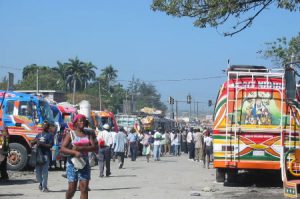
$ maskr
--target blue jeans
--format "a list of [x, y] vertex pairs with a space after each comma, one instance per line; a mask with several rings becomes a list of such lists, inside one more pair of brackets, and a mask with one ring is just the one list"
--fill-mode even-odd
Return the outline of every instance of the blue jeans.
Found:
[[35, 169], [36, 171], [36, 177], [39, 183], [42, 187], [43, 189], [47, 188], [48, 176], [48, 171], [50, 160], [48, 155], [45, 155], [46, 161], [46, 163], [42, 165], [36, 165]]
[[137, 143], [135, 142], [130, 142], [130, 148], [131, 160], [134, 161], [136, 160], [137, 152]]
[[154, 154], [154, 160], [160, 160], [161, 146], [162, 145], [154, 145], [154, 152], [153, 150]]

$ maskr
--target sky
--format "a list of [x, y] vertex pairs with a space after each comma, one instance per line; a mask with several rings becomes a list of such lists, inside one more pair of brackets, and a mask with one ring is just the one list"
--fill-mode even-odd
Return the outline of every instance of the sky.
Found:
[[[16, 79], [20, 79], [23, 67], [30, 64], [44, 65], [52, 67], [57, 66], [56, 61], [67, 62], [69, 58], [77, 57], [82, 61], [91, 62], [98, 68], [95, 73], [99, 74], [104, 67], [111, 65], [118, 71], [118, 80], [126, 86], [133, 76], [138, 79], [152, 83], [161, 95], [163, 101], [167, 102], [169, 95], [179, 101], [185, 101], [188, 94], [192, 95], [192, 100], [200, 102], [199, 110], [208, 110], [207, 101], [216, 99], [220, 85], [225, 81], [226, 77], [223, 71], [227, 66], [227, 60], [232, 64], [264, 65], [270, 68], [275, 67], [270, 61], [263, 58], [257, 52], [266, 48], [265, 43], [274, 41], [278, 38], [285, 36], [289, 38], [297, 35], [300, 30], [300, 12], [294, 13], [273, 8], [264, 11], [254, 22], [251, 27], [232, 37], [225, 37], [221, 34], [223, 30], [229, 30], [224, 27], [217, 30], [213, 28], [201, 29], [193, 26], [193, 18], [176, 18], [161, 12], [155, 12], [150, 9], [151, 0], [132, 0], [128, 1], [116, 0], [50, 0], [28, 0], [24, 1], [12, 0], [0, 0], [0, 79], [9, 72], [15, 73]], [[183, 102], [178, 105], [182, 107], [187, 106]]]

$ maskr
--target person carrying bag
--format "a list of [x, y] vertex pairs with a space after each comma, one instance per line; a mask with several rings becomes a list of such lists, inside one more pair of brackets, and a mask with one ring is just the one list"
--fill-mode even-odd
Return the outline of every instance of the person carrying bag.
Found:
[[36, 177], [39, 183], [39, 190], [43, 191], [44, 192], [49, 192], [47, 184], [48, 182], [48, 172], [50, 161], [51, 153], [50, 149], [52, 148], [53, 142], [53, 137], [51, 133], [49, 133], [49, 129], [50, 125], [49, 122], [45, 121], [43, 125], [43, 132], [39, 133], [36, 137], [32, 142], [31, 145], [37, 145], [32, 149], [31, 164], [36, 166], [35, 167]]
[[91, 177], [91, 169], [89, 163], [88, 152], [92, 152], [98, 149], [97, 147], [94, 136], [92, 136], [87, 132], [83, 130], [87, 122], [86, 117], [81, 114], [77, 114], [73, 121], [74, 130], [70, 130], [66, 135], [61, 147], [61, 153], [68, 155], [67, 162], [67, 168], [66, 168], [68, 183], [68, 189], [66, 193], [66, 199], [72, 199], [76, 191], [78, 182], [79, 180], [79, 187], [81, 194], [80, 199], [88, 199], [88, 187], [89, 181]]

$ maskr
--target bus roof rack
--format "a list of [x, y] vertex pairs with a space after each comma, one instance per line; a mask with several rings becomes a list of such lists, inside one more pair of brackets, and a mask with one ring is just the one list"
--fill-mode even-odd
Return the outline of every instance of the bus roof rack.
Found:
[[247, 65], [231, 65], [227, 70], [227, 72], [231, 71], [235, 71], [239, 72], [237, 71], [246, 72], [268, 72], [268, 69], [264, 66]]

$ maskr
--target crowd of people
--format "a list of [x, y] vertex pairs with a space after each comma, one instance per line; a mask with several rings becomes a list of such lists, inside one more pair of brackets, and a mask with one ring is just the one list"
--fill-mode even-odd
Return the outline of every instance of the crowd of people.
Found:
[[[212, 154], [213, 144], [209, 129], [191, 128], [177, 128], [166, 131], [161, 127], [151, 131], [138, 132], [133, 128], [127, 132], [123, 127], [120, 127], [118, 132], [114, 132], [108, 124], [104, 124], [101, 130], [96, 129], [95, 131], [87, 130], [88, 122], [86, 117], [81, 114], [77, 114], [73, 121], [73, 128], [66, 131], [60, 147], [60, 152], [66, 159], [64, 167], [66, 171], [63, 176], [67, 178], [68, 184], [68, 188], [66, 192], [66, 199], [72, 199], [77, 189], [80, 191], [80, 198], [84, 199], [88, 198], [89, 184], [91, 177], [91, 157], [94, 157], [99, 167], [99, 178], [108, 177], [112, 174], [110, 165], [112, 161], [118, 160], [119, 169], [124, 168], [124, 159], [127, 158], [132, 161], [136, 161], [137, 157], [141, 156], [145, 157], [148, 163], [153, 159], [153, 161], [160, 161], [162, 156], [179, 156], [183, 153], [187, 153], [189, 160], [203, 163], [203, 167], [209, 168], [210, 163], [212, 160]], [[39, 133], [31, 144], [36, 153], [34, 160], [36, 178], [39, 184], [37, 188], [44, 192], [49, 192], [47, 183], [48, 179], [48, 171], [53, 163], [53, 147], [56, 147], [55, 140], [55, 134], [56, 128], [55, 124], [46, 121], [43, 125], [43, 131]]]

